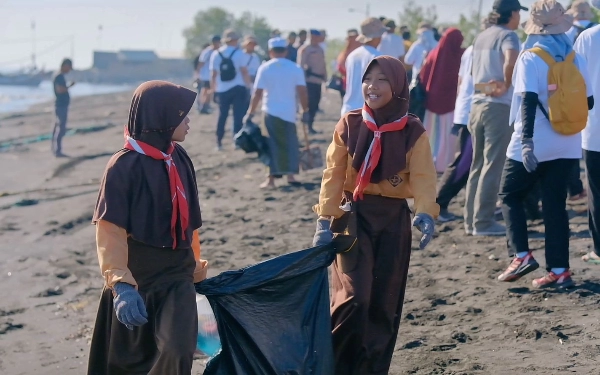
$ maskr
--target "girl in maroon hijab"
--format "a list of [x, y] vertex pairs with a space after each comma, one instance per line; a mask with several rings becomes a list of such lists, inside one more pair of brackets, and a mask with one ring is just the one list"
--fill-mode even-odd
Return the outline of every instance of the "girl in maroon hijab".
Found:
[[168, 82], [152, 81], [143, 84], [135, 91], [130, 109], [124, 147], [109, 160], [102, 181], [93, 221], [96, 226], [97, 247], [100, 267], [105, 284], [93, 334], [88, 371], [88, 375], [132, 375], [136, 374], [161, 375], [190, 375], [197, 338], [197, 318], [194, 283], [203, 280], [206, 274], [206, 261], [200, 260], [200, 247], [198, 229], [202, 224], [194, 168], [185, 150], [176, 143], [184, 140], [189, 129], [188, 113], [194, 105], [196, 93]]
[[420, 73], [420, 79], [426, 91], [426, 110], [424, 120], [424, 126], [429, 136], [437, 172], [443, 173], [448, 165], [452, 162], [455, 150], [456, 137], [451, 134], [454, 118], [454, 110], [458, 86], [458, 76], [462, 54], [464, 50], [461, 46], [463, 42], [463, 35], [457, 28], [449, 28], [442, 37], [438, 45], [428, 56]]
[[408, 113], [409, 90], [404, 66], [398, 59], [388, 56], [381, 56], [371, 61], [363, 77], [364, 108], [348, 112], [337, 124], [327, 155], [327, 166], [324, 172], [318, 205], [313, 208], [319, 216], [313, 244], [317, 246], [329, 243], [335, 233], [347, 233], [357, 238], [355, 246], [345, 253], [338, 255], [332, 267], [332, 323], [336, 368], [335, 375], [388, 374], [399, 326], [411, 250], [411, 212], [405, 199], [414, 198], [415, 217], [412, 224], [423, 233], [420, 245], [422, 250], [432, 238], [434, 230], [434, 218], [439, 214], [439, 207], [436, 203], [436, 175], [428, 138], [418, 118]]

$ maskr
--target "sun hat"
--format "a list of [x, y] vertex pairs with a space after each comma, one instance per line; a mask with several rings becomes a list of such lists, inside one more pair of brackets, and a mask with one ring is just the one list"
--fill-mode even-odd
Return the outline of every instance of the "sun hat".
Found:
[[563, 6], [555, 0], [539, 0], [531, 6], [530, 18], [522, 25], [526, 34], [531, 35], [552, 35], [565, 33], [567, 31], [573, 26], [573, 17], [567, 14]]
[[566, 13], [572, 16], [576, 19], [583, 20], [590, 20], [594, 18], [594, 14], [589, 3], [584, 0], [575, 0], [572, 4]]
[[234, 29], [228, 29], [224, 31], [222, 41], [226, 43], [233, 41], [236, 41], [240, 39], [239, 35], [237, 33]]
[[378, 18], [370, 17], [365, 20], [361, 23], [360, 30], [360, 34], [356, 40], [361, 43], [366, 43], [371, 41], [377, 38], [381, 38], [387, 29], [382, 22]]
[[242, 46], [244, 46], [244, 47], [251, 43], [257, 44], [257, 41], [255, 37], [251, 35], [246, 35], [248, 36], [245, 36], [243, 41]]
[[391, 30], [395, 30], [396, 26], [396, 24], [394, 20], [392, 19], [387, 19], [383, 21], [385, 27]]
[[284, 39], [280, 37], [276, 37], [268, 40], [268, 46], [269, 50], [271, 50], [275, 48], [286, 48], [287, 46], [287, 41]]

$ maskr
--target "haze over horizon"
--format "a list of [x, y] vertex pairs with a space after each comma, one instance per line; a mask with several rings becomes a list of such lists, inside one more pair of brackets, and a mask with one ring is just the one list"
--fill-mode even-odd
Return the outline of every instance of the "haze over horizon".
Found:
[[[43, 0], [0, 0], [0, 42], [3, 47], [0, 51], [0, 71], [30, 66], [35, 32], [37, 65], [51, 70], [55, 69], [64, 57], [73, 57], [76, 69], [90, 68], [93, 50], [150, 49], [169, 56], [181, 56], [185, 45], [185, 39], [182, 34], [183, 29], [191, 25], [196, 12], [216, 6], [223, 8], [237, 16], [246, 11], [265, 17], [272, 26], [284, 31], [312, 28], [326, 29], [331, 38], [342, 38], [348, 28], [357, 28], [365, 15], [367, 1], [357, 0], [304, 0], [300, 2], [285, 0], [280, 2], [281, 6], [274, 8], [272, 0], [255, 0], [250, 8], [248, 2], [237, 0], [200, 1], [170, 0], [168, 4], [165, 0]], [[461, 13], [468, 14], [477, 8], [479, 0], [417, 0], [423, 6], [436, 5], [440, 23], [457, 21]], [[404, 2], [397, 0], [370, 1], [370, 15], [397, 18]], [[483, 0], [483, 14], [490, 12], [493, 0]], [[522, 5], [529, 6], [534, 0], [522, 0]], [[356, 8], [357, 12], [349, 12], [348, 8]], [[528, 18], [524, 11], [521, 18]], [[35, 22], [35, 30], [31, 29]]]

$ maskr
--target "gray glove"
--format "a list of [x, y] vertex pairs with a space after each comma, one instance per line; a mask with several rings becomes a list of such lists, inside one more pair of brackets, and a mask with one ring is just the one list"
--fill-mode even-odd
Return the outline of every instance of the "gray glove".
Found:
[[324, 219], [318, 219], [317, 222], [316, 230], [315, 234], [313, 238], [313, 247], [316, 247], [326, 245], [333, 241], [333, 234], [330, 229], [331, 221]]
[[537, 167], [539, 162], [534, 153], [534, 144], [532, 138], [525, 138], [521, 140], [522, 150], [522, 162], [525, 168], [529, 173], [533, 173]]
[[433, 237], [435, 226], [434, 220], [429, 214], [423, 213], [418, 213], [414, 218], [412, 223], [414, 227], [418, 228], [423, 235], [420, 241], [420, 250], [425, 249], [425, 248]]
[[148, 315], [143, 301], [139, 293], [132, 285], [118, 281], [113, 288], [116, 295], [114, 299], [114, 307], [117, 319], [129, 329], [133, 331], [133, 326], [140, 326], [148, 322]]

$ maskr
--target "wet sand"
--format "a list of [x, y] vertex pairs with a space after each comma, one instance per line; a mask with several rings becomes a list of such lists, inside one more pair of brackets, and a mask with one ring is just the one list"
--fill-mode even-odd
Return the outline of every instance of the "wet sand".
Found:
[[[108, 158], [123, 145], [122, 126], [126, 122], [131, 92], [74, 99], [69, 118], [69, 127], [80, 131], [64, 139], [64, 151], [70, 158], [56, 159], [50, 154], [50, 142], [42, 136], [52, 131], [52, 104], [38, 105], [25, 112], [0, 116], [0, 295], [0, 373], [10, 375], [25, 374], [72, 375], [85, 373], [92, 327], [102, 284], [96, 257], [94, 229], [90, 223], [99, 181]], [[584, 202], [569, 205], [571, 220], [571, 264], [578, 287], [566, 292], [540, 291], [531, 289], [532, 274], [513, 284], [500, 284], [494, 279], [508, 263], [505, 239], [465, 237], [461, 220], [437, 226], [437, 236], [426, 251], [417, 251], [416, 235], [400, 332], [390, 374], [504, 374], [508, 373], [553, 374], [563, 373], [594, 374], [600, 371], [597, 358], [600, 353], [599, 322], [600, 287], [599, 268], [582, 263], [579, 256], [591, 248]], [[200, 117], [195, 110], [192, 114], [192, 129], [184, 145], [196, 165], [204, 223], [201, 233], [204, 257], [210, 261], [212, 276], [222, 270], [235, 269], [309, 246], [313, 235], [315, 218], [310, 208], [318, 199], [321, 171], [315, 170], [300, 174], [301, 187], [291, 187], [279, 179], [276, 191], [261, 191], [257, 186], [264, 180], [266, 169], [254, 158], [234, 149], [228, 133], [223, 152], [216, 152], [214, 136], [216, 114]], [[339, 96], [330, 93], [325, 98], [316, 128], [324, 132], [313, 140], [325, 151], [339, 113]], [[543, 225], [535, 221], [530, 228], [532, 248], [543, 266]], [[451, 211], [461, 214], [463, 195], [452, 204]], [[198, 375], [202, 373], [204, 358], [198, 357], [194, 370]], [[3, 143], [8, 140], [17, 146], [6, 149]], [[541, 268], [533, 275], [542, 276]]]

